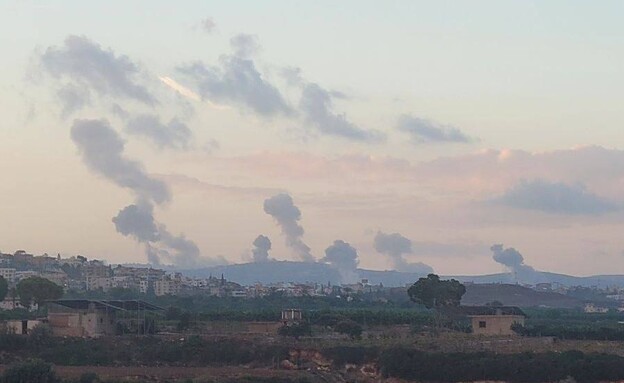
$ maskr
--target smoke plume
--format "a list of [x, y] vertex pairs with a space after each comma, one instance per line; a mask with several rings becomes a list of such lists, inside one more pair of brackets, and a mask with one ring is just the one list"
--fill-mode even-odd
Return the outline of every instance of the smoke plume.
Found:
[[269, 261], [269, 252], [271, 249], [271, 242], [268, 237], [263, 235], [259, 235], [253, 242], [254, 247], [252, 250], [253, 262], [265, 262]]
[[285, 235], [287, 246], [291, 248], [300, 259], [306, 262], [315, 262], [314, 258], [310, 252], [310, 248], [303, 242], [302, 237], [304, 233], [304, 228], [297, 223], [301, 218], [301, 212], [294, 204], [290, 195], [283, 193], [274, 196], [264, 201], [264, 211], [275, 219]]
[[412, 241], [398, 233], [387, 234], [379, 231], [374, 238], [374, 246], [377, 251], [390, 257], [393, 264], [394, 269], [398, 271], [416, 273], [425, 275], [434, 271], [431, 267], [421, 262], [411, 263], [406, 261], [404, 254], [412, 254]]
[[325, 257], [321, 259], [321, 261], [327, 263], [339, 271], [343, 283], [350, 283], [358, 280], [357, 268], [359, 263], [357, 250], [348, 243], [341, 240], [335, 240], [334, 243], [325, 250]]
[[170, 200], [170, 193], [166, 184], [149, 176], [140, 163], [124, 157], [124, 142], [106, 120], [75, 120], [71, 129], [71, 136], [88, 168], [120, 186], [130, 189], [135, 193], [137, 202], [124, 208], [112, 220], [118, 232], [125, 236], [129, 236], [146, 245], [146, 251], [149, 262], [156, 265], [166, 261], [183, 268], [192, 268], [224, 262], [223, 258], [215, 259], [201, 256], [198, 246], [183, 235], [173, 235], [167, 230], [166, 226], [157, 222], [153, 215], [154, 204], [161, 204]]
[[524, 259], [521, 253], [514, 248], [506, 248], [501, 244], [496, 244], [491, 247], [491, 251], [493, 252], [493, 259], [497, 262], [503, 265], [513, 273], [515, 281], [533, 282], [538, 275], [534, 268], [524, 263]]

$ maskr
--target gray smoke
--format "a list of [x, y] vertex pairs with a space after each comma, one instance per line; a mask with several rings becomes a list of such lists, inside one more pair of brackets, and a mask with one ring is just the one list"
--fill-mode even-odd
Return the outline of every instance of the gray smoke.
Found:
[[202, 98], [215, 102], [242, 106], [251, 110], [262, 116], [271, 117], [279, 114], [286, 115], [291, 115], [293, 111], [277, 88], [266, 79], [262, 75], [256, 67], [254, 60], [250, 57], [259, 47], [254, 37], [249, 35], [238, 35], [231, 39], [231, 45], [234, 52], [232, 55], [224, 55], [219, 58], [219, 66], [208, 66], [200, 62], [178, 68], [178, 71], [185, 75], [194, 82], [197, 89]]
[[433, 121], [428, 120], [407, 115], [402, 115], [397, 124], [397, 129], [410, 135], [412, 142], [419, 144], [424, 143], [469, 143], [474, 140], [458, 129], [452, 126], [442, 125]]
[[66, 38], [62, 47], [49, 47], [40, 57], [42, 66], [49, 74], [58, 79], [64, 79], [71, 82], [72, 87], [61, 91], [60, 96], [65, 105], [63, 114], [77, 110], [87, 104], [91, 89], [101, 96], [123, 97], [136, 100], [151, 106], [156, 103], [154, 98], [143, 85], [136, 80], [141, 74], [140, 68], [125, 55], [117, 55], [111, 50], [105, 50], [98, 44], [82, 36], [71, 35]]
[[231, 46], [234, 51], [234, 55], [241, 58], [248, 58], [254, 55], [260, 50], [260, 45], [257, 36], [248, 34], [241, 33], [231, 38], [230, 41]]
[[253, 242], [254, 247], [252, 250], [253, 262], [266, 262], [270, 260], [269, 256], [269, 252], [272, 245], [270, 240], [267, 236], [259, 235]]
[[151, 200], [159, 204], [170, 200], [170, 193], [165, 183], [149, 176], [139, 162], [125, 158], [123, 153], [125, 144], [107, 120], [97, 120], [79, 119], [74, 121], [71, 131], [71, 138], [77, 146], [84, 162], [92, 170], [104, 176], [116, 184], [134, 191], [140, 199], [147, 201]]
[[143, 137], [150, 140], [161, 149], [165, 148], [178, 149], [184, 149], [188, 148], [192, 135], [191, 131], [187, 125], [175, 118], [170, 121], [166, 124], [160, 121], [157, 115], [141, 115], [131, 119], [126, 126], [127, 133]]
[[380, 132], [366, 130], [359, 127], [350, 121], [342, 114], [338, 114], [333, 111], [332, 93], [322, 88], [317, 84], [313, 83], [309, 83], [303, 87], [299, 107], [305, 117], [306, 121], [318, 131], [323, 134], [338, 136], [356, 141], [381, 141], [384, 137]]
[[290, 195], [282, 193], [274, 196], [264, 201], [264, 211], [275, 219], [281, 228], [286, 240], [287, 246], [294, 250], [295, 254], [302, 260], [306, 262], [314, 262], [314, 258], [310, 252], [310, 248], [303, 242], [302, 237], [304, 233], [304, 229], [300, 226], [298, 222], [301, 218], [301, 212], [294, 204]]
[[121, 210], [116, 217], [112, 219], [117, 231], [125, 236], [132, 236], [138, 241], [143, 243], [156, 242], [160, 239], [160, 234], [153, 217], [153, 207], [148, 203], [143, 203], [139, 205], [137, 204], [130, 205]]
[[513, 273], [515, 281], [530, 282], [534, 282], [538, 274], [533, 267], [525, 264], [523, 256], [514, 248], [506, 248], [501, 244], [494, 244], [491, 248], [493, 255], [493, 259], [497, 262], [503, 265]]
[[348, 243], [341, 240], [335, 240], [334, 243], [325, 250], [325, 257], [321, 259], [321, 262], [327, 263], [339, 271], [343, 283], [351, 283], [357, 281], [359, 277], [357, 269], [359, 263], [357, 250]]
[[71, 137], [78, 148], [84, 161], [90, 169], [104, 176], [116, 184], [130, 189], [136, 194], [137, 202], [124, 208], [112, 219], [117, 231], [125, 236], [129, 236], [146, 245], [147, 259], [156, 266], [164, 261], [170, 262], [181, 268], [193, 268], [212, 265], [225, 262], [223, 258], [215, 259], [201, 256], [199, 249], [194, 242], [188, 239], [183, 235], [173, 235], [167, 230], [166, 226], [157, 222], [153, 215], [153, 203], [160, 204], [170, 200], [170, 192], [164, 183], [149, 176], [140, 163], [124, 157], [124, 143], [116, 132], [106, 120], [75, 120], [71, 129]]
[[406, 261], [404, 254], [412, 254], [412, 241], [398, 233], [387, 234], [379, 231], [374, 238], [374, 246], [377, 251], [390, 257], [393, 264], [394, 269], [398, 271], [416, 273], [425, 275], [433, 272], [433, 269], [429, 266], [421, 262], [411, 263]]

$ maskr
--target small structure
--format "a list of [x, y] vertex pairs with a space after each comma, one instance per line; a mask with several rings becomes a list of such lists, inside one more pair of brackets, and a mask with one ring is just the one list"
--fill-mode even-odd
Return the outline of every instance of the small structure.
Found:
[[26, 335], [30, 333], [34, 328], [44, 323], [44, 321], [40, 320], [28, 320], [10, 320], [6, 321], [6, 329], [8, 333], [13, 334]]
[[476, 335], [516, 335], [511, 327], [515, 324], [524, 325], [525, 321], [526, 315], [520, 308], [512, 306], [462, 306], [462, 313], [471, 319], [472, 327], [472, 333]]
[[[86, 337], [95, 337], [109, 335], [115, 335], [118, 331], [118, 325], [123, 321], [136, 320], [137, 333], [145, 333], [145, 312], [161, 310], [163, 309], [140, 300], [94, 300], [78, 299], [76, 300], [57, 300], [48, 302], [48, 322], [55, 336]], [[143, 327], [138, 323], [143, 322]]]
[[302, 311], [299, 309], [283, 309], [281, 315], [281, 320], [284, 324], [288, 324], [294, 322], [300, 322], [302, 319]]

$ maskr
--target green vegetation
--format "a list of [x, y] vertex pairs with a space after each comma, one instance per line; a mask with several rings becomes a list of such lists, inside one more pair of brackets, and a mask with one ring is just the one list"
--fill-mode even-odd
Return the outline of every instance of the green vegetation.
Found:
[[425, 278], [421, 278], [408, 289], [407, 294], [413, 302], [424, 305], [428, 309], [438, 309], [446, 307], [456, 307], [460, 305], [461, 299], [466, 291], [465, 286], [458, 281], [453, 279], [449, 280], [440, 280], [439, 276], [435, 274], [430, 274]]
[[469, 381], [547, 382], [561, 381], [569, 377], [582, 382], [614, 381], [621, 380], [624, 376], [624, 358], [615, 355], [599, 354], [585, 354], [579, 351], [571, 351], [560, 353], [533, 353], [511, 354], [479, 353], [428, 353], [405, 348], [396, 348], [383, 351], [378, 359], [382, 372], [386, 376], [418, 381], [452, 382]]
[[281, 326], [278, 330], [278, 334], [284, 336], [290, 336], [298, 339], [299, 337], [312, 335], [312, 329], [310, 323], [306, 321], [302, 321], [304, 322], [295, 323]]
[[16, 287], [17, 293], [20, 298], [20, 303], [25, 307], [29, 307], [33, 302], [38, 305], [43, 303], [48, 300], [60, 299], [63, 295], [63, 288], [60, 286], [47, 279], [39, 277], [31, 277], [21, 280]]
[[52, 365], [37, 359], [31, 359], [10, 367], [5, 371], [2, 377], [2, 383], [31, 383], [35, 382], [40, 383], [58, 383], [60, 380], [53, 371]]
[[3, 301], [6, 296], [8, 292], [8, 283], [4, 278], [0, 276], [0, 301]]

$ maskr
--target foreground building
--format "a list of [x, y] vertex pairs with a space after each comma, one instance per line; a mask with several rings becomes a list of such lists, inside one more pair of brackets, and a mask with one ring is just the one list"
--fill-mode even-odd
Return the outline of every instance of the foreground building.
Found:
[[93, 337], [115, 335], [127, 322], [134, 323], [138, 333], [145, 333], [145, 313], [151, 311], [161, 311], [161, 308], [139, 300], [78, 300], [57, 300], [48, 302], [48, 323], [55, 336], [84, 337]]
[[461, 308], [463, 314], [470, 318], [472, 325], [472, 333], [476, 335], [516, 335], [512, 328], [514, 324], [525, 325], [526, 314], [519, 307], [507, 306], [494, 307], [486, 306], [464, 306]]

